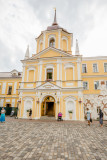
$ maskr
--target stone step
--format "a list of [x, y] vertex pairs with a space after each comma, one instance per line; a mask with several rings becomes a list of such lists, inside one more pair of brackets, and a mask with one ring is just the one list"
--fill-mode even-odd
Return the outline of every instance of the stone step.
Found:
[[41, 116], [41, 118], [39, 119], [44, 120], [55, 120], [57, 119], [53, 116]]

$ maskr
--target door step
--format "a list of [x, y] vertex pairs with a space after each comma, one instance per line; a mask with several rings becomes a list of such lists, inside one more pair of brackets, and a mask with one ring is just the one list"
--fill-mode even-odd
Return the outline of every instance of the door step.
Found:
[[55, 120], [57, 119], [53, 116], [41, 116], [40, 120]]

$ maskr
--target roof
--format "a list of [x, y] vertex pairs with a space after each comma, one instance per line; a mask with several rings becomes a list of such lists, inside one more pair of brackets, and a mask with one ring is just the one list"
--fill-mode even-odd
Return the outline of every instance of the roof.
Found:
[[11, 72], [0, 72], [0, 78], [21, 78], [22, 76], [22, 72], [18, 72], [18, 75], [11, 74], [13, 73]]
[[47, 31], [54, 30], [61, 29], [66, 32], [70, 34], [72, 33], [70, 33], [65, 29], [59, 26], [57, 22], [56, 15], [56, 8], [55, 10], [54, 21], [51, 26], [49, 26], [47, 27]]

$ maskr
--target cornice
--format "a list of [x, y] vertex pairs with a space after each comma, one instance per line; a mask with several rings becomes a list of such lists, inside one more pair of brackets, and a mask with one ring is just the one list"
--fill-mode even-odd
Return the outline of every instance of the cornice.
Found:
[[95, 57], [82, 57], [82, 61], [86, 61], [97, 60], [107, 60], [107, 56], [97, 56]]
[[82, 76], [82, 78], [89, 78], [102, 77], [107, 77], [107, 75], [84, 75], [86, 76]]

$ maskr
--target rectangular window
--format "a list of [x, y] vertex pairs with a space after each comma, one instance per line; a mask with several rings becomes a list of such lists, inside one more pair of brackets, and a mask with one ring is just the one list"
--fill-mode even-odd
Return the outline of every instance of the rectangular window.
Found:
[[83, 82], [83, 89], [86, 90], [88, 89], [88, 82]]
[[53, 69], [47, 69], [47, 80], [52, 80], [53, 76]]
[[87, 69], [86, 64], [82, 64], [82, 73], [87, 73]]
[[8, 95], [11, 95], [12, 93], [12, 86], [9, 86], [8, 91]]
[[98, 72], [98, 69], [97, 64], [93, 64], [93, 72]]
[[104, 63], [104, 72], [107, 72], [107, 63]]
[[99, 81], [95, 81], [94, 84], [94, 86], [95, 90], [99, 89]]

